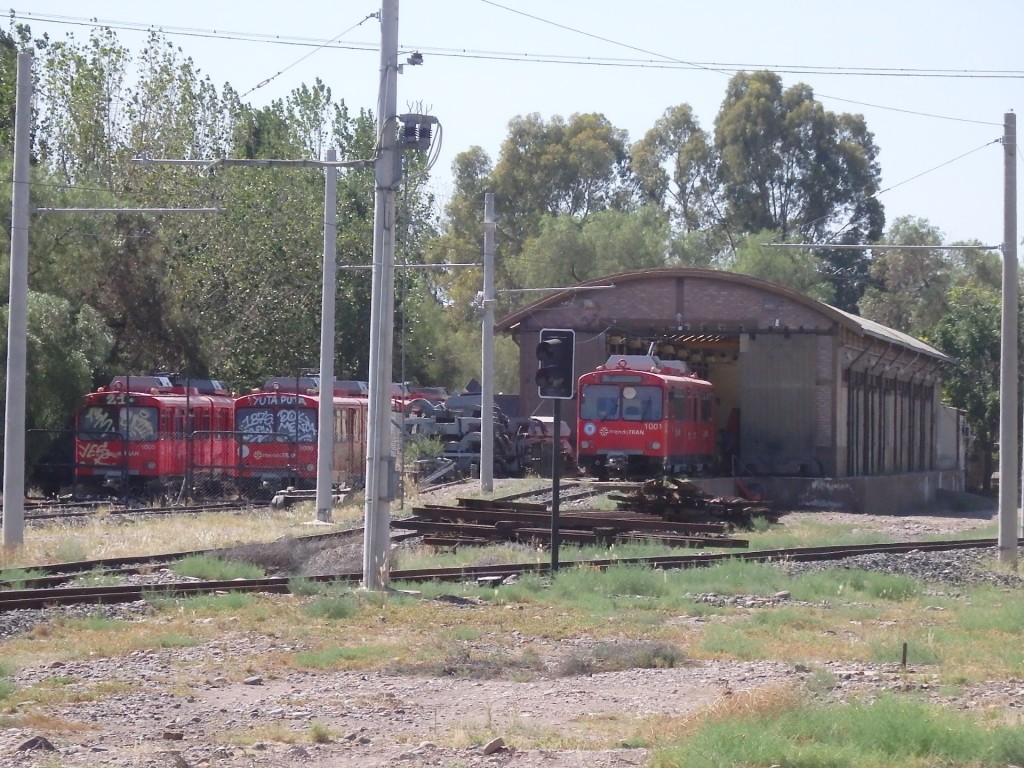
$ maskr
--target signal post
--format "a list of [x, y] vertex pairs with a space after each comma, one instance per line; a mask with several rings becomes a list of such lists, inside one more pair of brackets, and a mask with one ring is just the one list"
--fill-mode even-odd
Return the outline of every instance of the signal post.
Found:
[[575, 333], [572, 329], [542, 329], [536, 352], [538, 367], [535, 377], [539, 398], [553, 400], [552, 469], [551, 569], [553, 575], [558, 569], [560, 537], [559, 532], [559, 507], [561, 456], [561, 401], [574, 399], [575, 393], [574, 358]]

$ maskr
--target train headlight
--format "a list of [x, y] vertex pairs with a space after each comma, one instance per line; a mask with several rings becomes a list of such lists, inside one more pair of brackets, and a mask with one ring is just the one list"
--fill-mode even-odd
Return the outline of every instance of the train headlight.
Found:
[[155, 472], [156, 467], [156, 463], [152, 461], [151, 461], [146, 464], [148, 470], [154, 470]]
[[592, 436], [596, 433], [597, 427], [593, 422], [588, 422], [584, 425], [583, 430], [584, 434], [588, 436]]
[[580, 443], [580, 447], [583, 449], [589, 449], [590, 447], [590, 441], [584, 440], [583, 439]]
[[660, 450], [661, 446], [660, 442], [659, 441], [655, 441], [650, 443], [650, 449], [655, 451]]

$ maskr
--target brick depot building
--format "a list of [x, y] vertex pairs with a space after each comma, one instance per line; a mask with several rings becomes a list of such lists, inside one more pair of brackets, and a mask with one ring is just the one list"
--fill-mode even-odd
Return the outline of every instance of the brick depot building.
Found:
[[[653, 354], [659, 358], [681, 360], [715, 385], [718, 427], [735, 432], [744, 471], [759, 476], [779, 501], [832, 504], [856, 510], [899, 511], [932, 502], [938, 489], [963, 490], [963, 427], [959, 413], [940, 404], [940, 384], [948, 356], [918, 339], [822, 303], [777, 284], [734, 273], [706, 269], [666, 268], [616, 274], [561, 290], [499, 321], [495, 330], [512, 334], [519, 344], [521, 414], [551, 415], [551, 401], [539, 399], [533, 380], [537, 365], [535, 351], [542, 328], [568, 328], [576, 331], [576, 374], [593, 369], [615, 354]], [[573, 425], [575, 401], [563, 405], [563, 418]], [[722, 479], [713, 491], [729, 494], [731, 479]]]

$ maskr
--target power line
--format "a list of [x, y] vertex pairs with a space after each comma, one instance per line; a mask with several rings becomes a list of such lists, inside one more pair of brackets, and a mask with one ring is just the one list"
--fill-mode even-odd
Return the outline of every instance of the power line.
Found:
[[242, 94], [241, 99], [254, 91], [268, 84], [286, 71], [292, 68], [322, 49], [329, 45], [372, 18], [379, 18], [379, 13], [371, 13], [361, 20], [322, 45], [319, 46], [310, 51], [291, 64], [285, 67], [270, 77], [265, 79], [252, 88]]
[[[923, 68], [907, 67], [869, 67], [743, 62], [692, 62], [653, 52], [552, 22], [485, 0], [481, 0], [497, 7], [551, 24], [575, 33], [658, 57], [659, 60], [542, 53], [535, 54], [522, 52], [409, 45], [404, 47], [440, 57], [556, 64], [652, 69], [704, 70], [729, 75], [744, 71], [765, 70], [786, 74], [814, 74], [847, 76], [941, 78], [966, 79], [1024, 79], [1024, 70]], [[330, 40], [249, 32], [218, 30], [68, 16], [14, 12], [10, 17], [25, 20], [46, 21], [62, 25], [100, 27], [118, 30], [144, 32], [157, 31], [168, 35], [269, 44], [332, 50], [377, 51], [377, 43], [352, 41], [341, 44], [336, 40], [371, 18], [373, 14]]]

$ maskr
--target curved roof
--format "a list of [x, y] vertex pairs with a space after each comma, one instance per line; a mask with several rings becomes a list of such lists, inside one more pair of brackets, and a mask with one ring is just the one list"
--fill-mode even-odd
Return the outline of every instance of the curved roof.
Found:
[[656, 268], [652, 269], [625, 272], [585, 281], [569, 288], [556, 290], [550, 295], [523, 308], [496, 323], [495, 329], [499, 331], [511, 331], [526, 318], [538, 310], [558, 304], [568, 296], [600, 287], [614, 287], [624, 283], [655, 278], [700, 278], [734, 283], [762, 290], [768, 293], [779, 295], [812, 309], [859, 336], [868, 336], [892, 343], [950, 363], [953, 359], [927, 343], [907, 334], [816, 300], [782, 285], [739, 273], [703, 268]]

